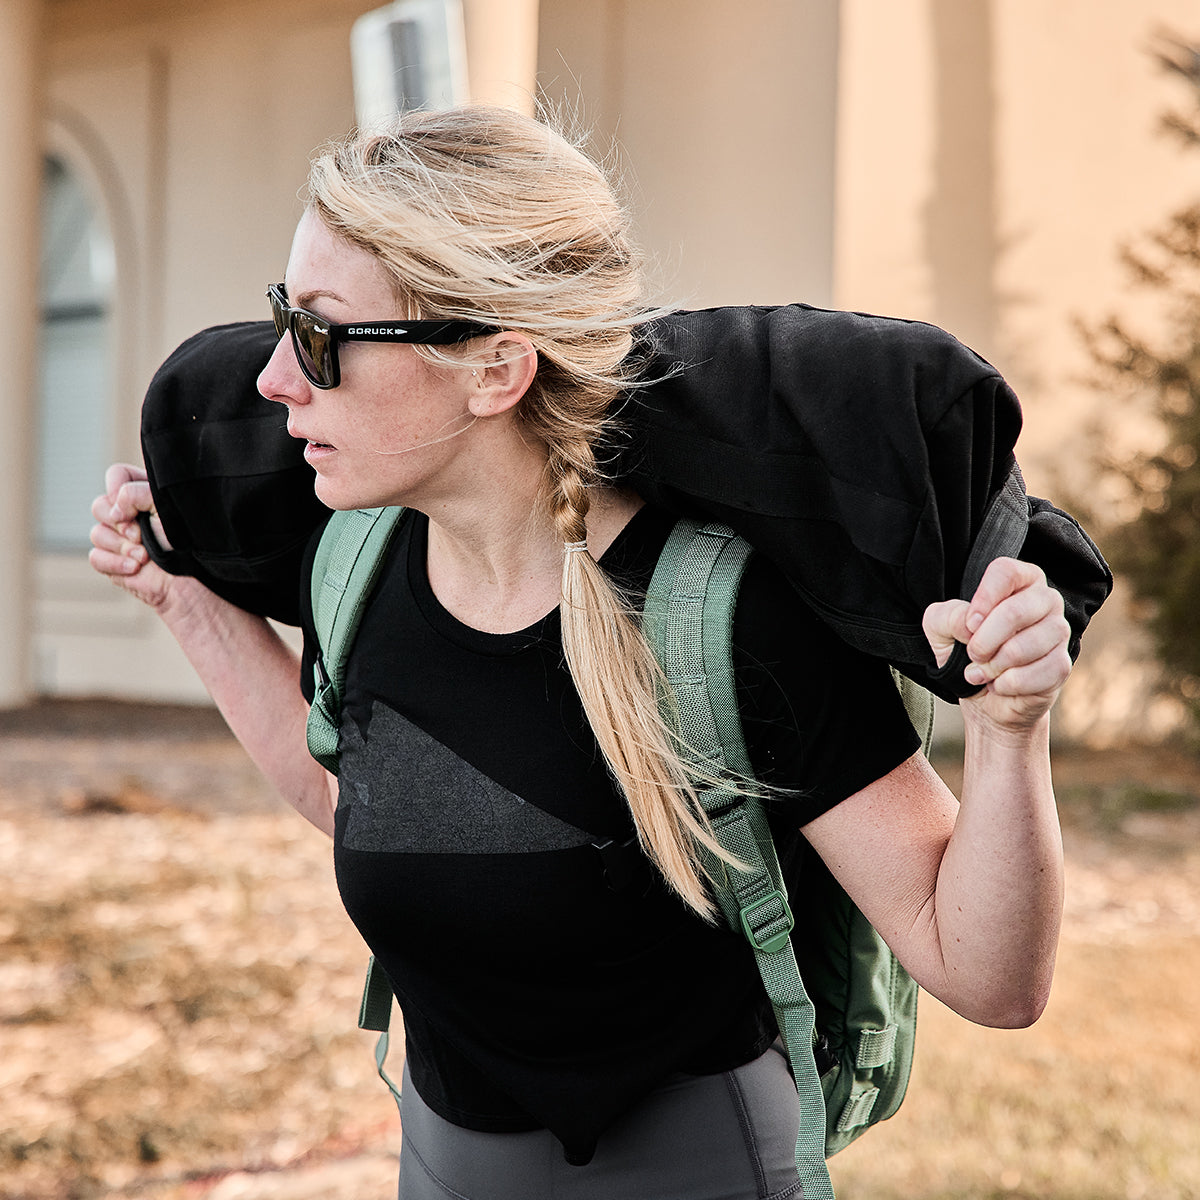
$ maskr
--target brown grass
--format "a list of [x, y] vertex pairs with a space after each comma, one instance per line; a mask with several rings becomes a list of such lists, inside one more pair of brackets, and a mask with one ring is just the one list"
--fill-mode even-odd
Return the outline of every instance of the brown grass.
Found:
[[[6, 1200], [69, 1200], [133, 1196], [165, 1200], [369, 1200], [394, 1195], [398, 1121], [370, 1059], [371, 1039], [354, 1028], [364, 949], [336, 899], [327, 841], [267, 798], [237, 748], [218, 728], [146, 733], [131, 742], [92, 727], [65, 733], [0, 724], [0, 1194]], [[841, 1200], [1032, 1198], [1043, 1200], [1200, 1200], [1200, 1041], [1196, 998], [1200, 970], [1200, 771], [1191, 760], [1160, 755], [1062, 757], [1060, 788], [1068, 834], [1069, 907], [1054, 995], [1044, 1019], [1030, 1031], [976, 1029], [924, 997], [912, 1087], [902, 1112], [831, 1162]]]
[[891, 1122], [873, 1131], [830, 1163], [841, 1200], [1045, 1198], [1060, 1200], [1186, 1200], [1200, 1195], [1200, 1101], [1195, 1084], [1200, 1066], [1200, 1042], [1195, 1036], [1196, 983], [1200, 976], [1200, 942], [1194, 936], [1115, 946], [1064, 943], [1052, 1005], [1037, 1026], [1027, 1031], [990, 1031], [971, 1026], [924, 996], [914, 1074], [906, 1104]]
[[383, 1142], [395, 1149], [398, 1120], [371, 1073], [366, 1039], [354, 1026], [364, 951], [332, 888], [328, 843], [289, 814], [195, 818], [176, 814], [40, 817], [0, 827], [0, 863], [9, 886], [0, 902], [0, 1039], [0, 1196], [33, 1198], [176, 1194], [146, 1185], [221, 1175], [231, 1170], [271, 1172], [302, 1159]]

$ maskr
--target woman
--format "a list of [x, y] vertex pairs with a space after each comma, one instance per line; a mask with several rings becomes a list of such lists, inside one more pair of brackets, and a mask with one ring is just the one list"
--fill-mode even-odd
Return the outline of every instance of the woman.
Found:
[[[94, 507], [92, 565], [156, 609], [181, 644], [247, 750], [295, 808], [334, 838], [338, 882], [348, 909], [392, 981], [405, 1016], [407, 1055], [401, 1196], [795, 1196], [796, 1094], [743, 943], [714, 922], [696, 849], [709, 838], [692, 785], [656, 709], [654, 664], [637, 627], [637, 602], [672, 522], [602, 476], [608, 409], [623, 379], [645, 298], [625, 216], [597, 167], [553, 131], [505, 110], [408, 114], [388, 133], [359, 135], [317, 157], [283, 285], [270, 290], [280, 340], [258, 383], [262, 394], [286, 407], [289, 433], [304, 440], [318, 497], [332, 509], [402, 505], [411, 510], [393, 544], [349, 660], [338, 781], [305, 753], [306, 690], [311, 678], [264, 622], [148, 562], [134, 518], [152, 505], [143, 471], [114, 466]], [[971, 600], [931, 605], [924, 626], [939, 661], [964, 641], [981, 693], [964, 703], [966, 771], [961, 808], [923, 759], [884, 666], [847, 650], [806, 612], [773, 569], [756, 559], [743, 586], [734, 625], [741, 715], [781, 840], [801, 831], [922, 986], [974, 1022], [1015, 1027], [1035, 1020], [1048, 998], [1061, 908], [1062, 862], [1048, 756], [1048, 712], [1070, 669], [1061, 599], [1033, 565], [998, 559]], [[635, 838], [654, 870], [646, 886], [620, 889], [607, 882], [592, 843]]]

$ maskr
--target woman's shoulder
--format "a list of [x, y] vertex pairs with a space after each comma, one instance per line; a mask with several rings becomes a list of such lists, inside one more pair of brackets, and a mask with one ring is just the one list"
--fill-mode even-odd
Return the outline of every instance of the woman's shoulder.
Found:
[[887, 663], [851, 647], [814, 611], [780, 569], [764, 555], [756, 553], [750, 557], [740, 587], [733, 617], [732, 636], [735, 659], [741, 678], [773, 681], [790, 693], [801, 689], [807, 693], [850, 692], [883, 687], [895, 691]]
[[623, 589], [635, 595], [644, 595], [654, 570], [678, 518], [660, 506], [646, 503], [636, 509], [599, 559], [601, 565], [609, 576]]
[[778, 568], [762, 555], [754, 555], [747, 566], [733, 620], [733, 656], [743, 728], [756, 774], [776, 786], [804, 793], [795, 810], [805, 821], [886, 774], [919, 748], [919, 740], [907, 716], [888, 663], [849, 646], [811, 609]]

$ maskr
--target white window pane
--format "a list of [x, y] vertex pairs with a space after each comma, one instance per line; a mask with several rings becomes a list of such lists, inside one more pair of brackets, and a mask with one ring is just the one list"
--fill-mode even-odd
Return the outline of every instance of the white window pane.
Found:
[[85, 547], [91, 525], [90, 500], [99, 492], [112, 449], [111, 344], [111, 305], [115, 272], [113, 246], [105, 224], [79, 178], [58, 158], [47, 158], [44, 175], [40, 295], [42, 316], [40, 342], [37, 538], [41, 549], [70, 551]]
[[108, 393], [108, 318], [85, 316], [73, 319], [59, 319], [43, 323], [41, 341], [39, 458], [37, 523], [39, 544], [47, 550], [73, 550], [86, 544], [92, 523], [89, 503], [103, 488], [103, 475], [111, 456], [110, 439], [111, 418]]

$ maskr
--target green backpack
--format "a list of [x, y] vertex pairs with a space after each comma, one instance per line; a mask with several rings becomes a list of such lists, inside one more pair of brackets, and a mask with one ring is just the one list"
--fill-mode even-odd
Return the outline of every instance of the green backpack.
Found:
[[[795, 881], [791, 905], [812, 918], [797, 928], [762, 803], [720, 783], [702, 790], [701, 799], [720, 844], [748, 868], [745, 872], [708, 861], [714, 896], [727, 922], [749, 939], [791, 1063], [802, 1108], [795, 1160], [806, 1197], [833, 1197], [825, 1159], [898, 1109], [907, 1087], [914, 1046], [917, 986], [817, 857], [811, 854]], [[677, 522], [654, 571], [644, 610], [644, 629], [670, 684], [665, 703], [687, 746], [711, 777], [753, 777], [737, 708], [731, 648], [732, 621], [739, 585], [752, 548], [725, 526], [686, 519]], [[334, 513], [321, 539], [314, 565], [312, 591], [314, 621], [321, 650], [315, 669], [316, 691], [308, 722], [309, 751], [329, 770], [337, 773], [339, 717], [347, 654], [387, 544], [403, 510], [394, 508]], [[390, 984], [371, 961], [358, 1024], [381, 1033], [375, 1056], [380, 1073], [399, 1101], [399, 1093], [383, 1070], [392, 1002]], [[930, 693], [896, 674], [909, 715], [928, 749], [934, 711]]]

